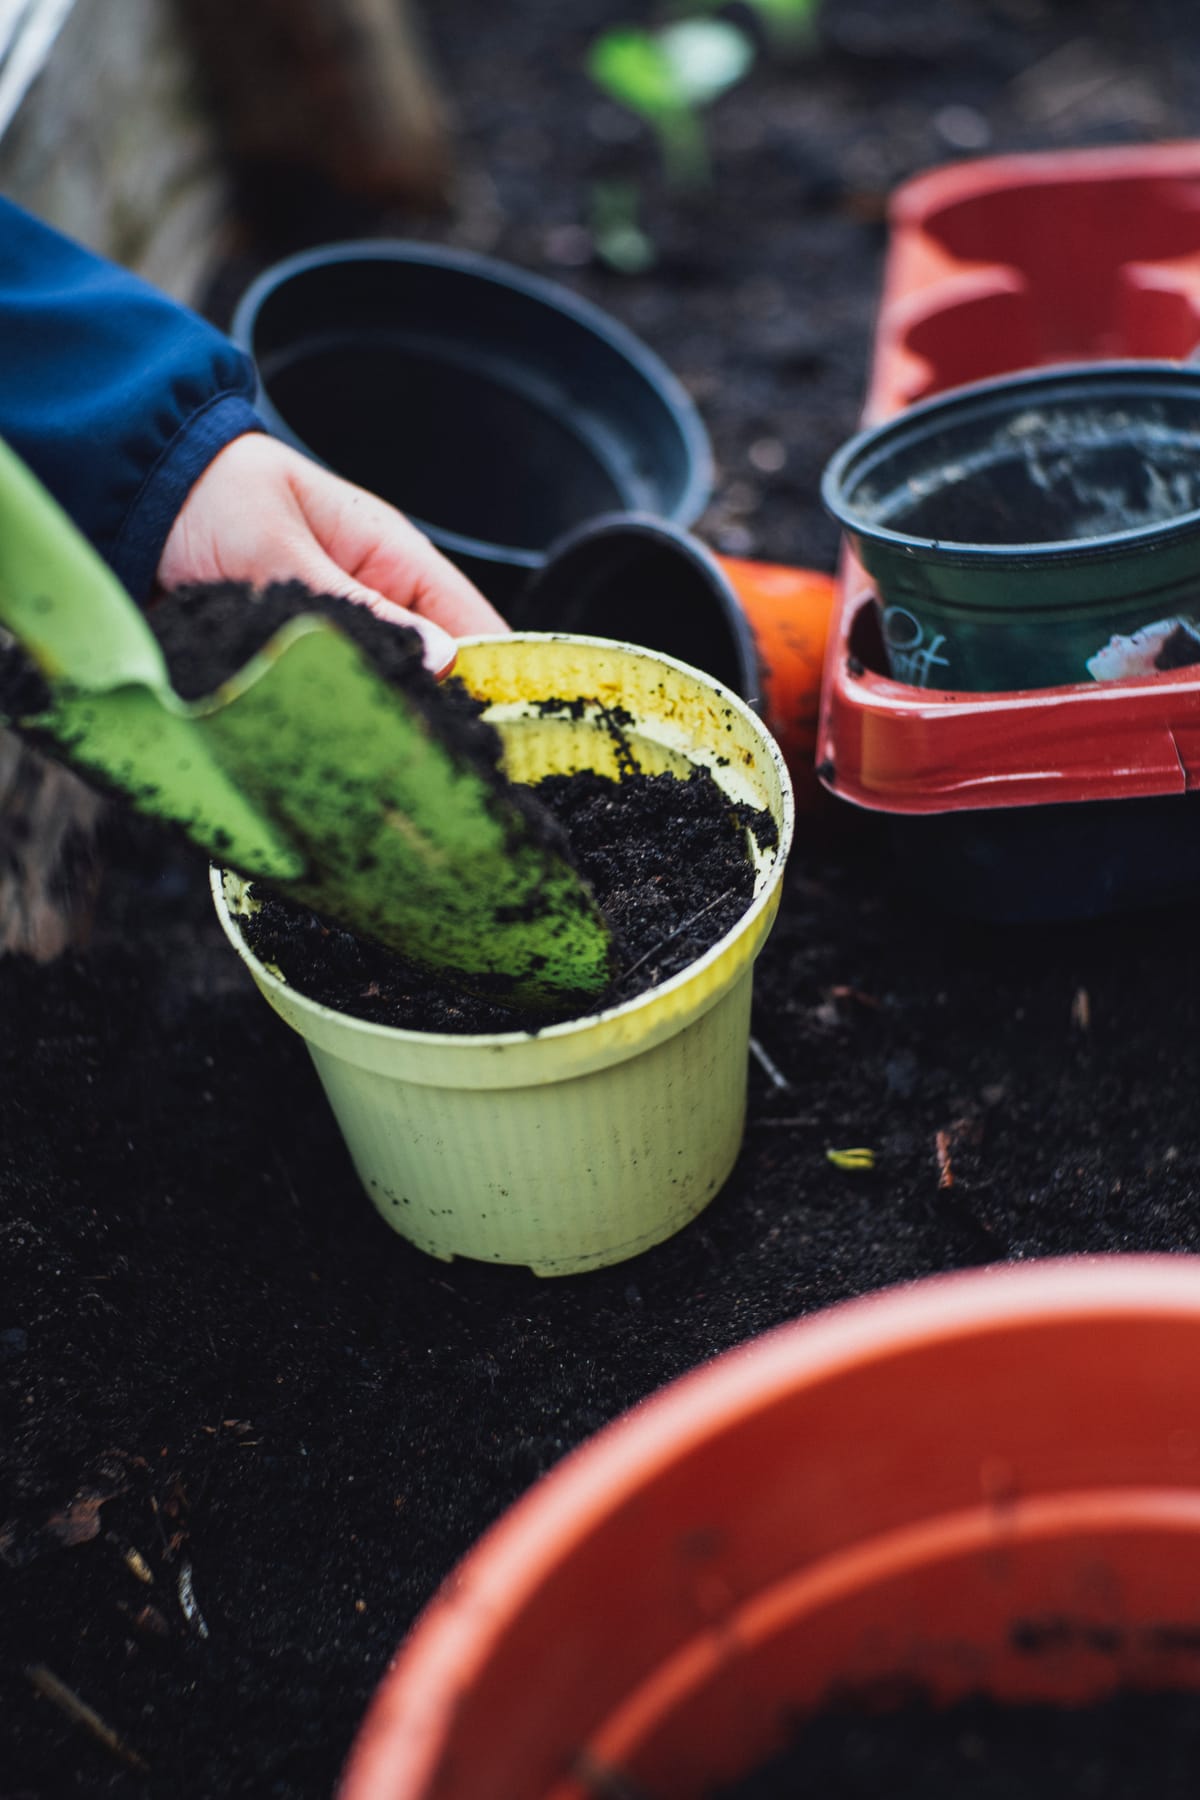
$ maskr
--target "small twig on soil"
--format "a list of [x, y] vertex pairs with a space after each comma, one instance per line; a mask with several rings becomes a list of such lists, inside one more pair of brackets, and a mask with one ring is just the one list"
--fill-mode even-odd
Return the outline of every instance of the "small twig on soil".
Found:
[[44, 1665], [39, 1663], [26, 1667], [26, 1674], [36, 1690], [75, 1723], [87, 1730], [112, 1754], [129, 1767], [143, 1773], [149, 1772], [147, 1763], [124, 1742], [114, 1730], [89, 1706]]
[[791, 1085], [759, 1040], [751, 1036], [749, 1043], [751, 1052], [777, 1091], [790, 1091]]
[[209, 1635], [209, 1629], [197, 1604], [193, 1589], [191, 1564], [186, 1559], [181, 1565], [178, 1583], [178, 1593], [181, 1610], [186, 1621], [196, 1632], [199, 1637], [207, 1639]]
[[130, 1547], [124, 1551], [124, 1561], [130, 1570], [138, 1580], [148, 1585], [152, 1584], [154, 1580], [153, 1572], [136, 1548]]
[[301, 1204], [287, 1163], [276, 1147], [272, 1146], [272, 1156], [281, 1174], [286, 1191], [294, 1206], [300, 1211]]
[[946, 1190], [954, 1187], [954, 1178], [950, 1150], [950, 1132], [944, 1129], [937, 1132], [935, 1138], [935, 1146], [938, 1170], [938, 1190]]
[[686, 931], [696, 924], [724, 902], [732, 897], [734, 890], [728, 889], [709, 902], [697, 912], [686, 919], [666, 937], [653, 947], [628, 968], [621, 972], [620, 981], [625, 981], [655, 957], [659, 955]]

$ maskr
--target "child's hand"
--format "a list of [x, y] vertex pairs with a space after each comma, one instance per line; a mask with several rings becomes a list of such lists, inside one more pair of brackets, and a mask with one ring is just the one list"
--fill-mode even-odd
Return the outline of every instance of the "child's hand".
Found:
[[367, 605], [379, 616], [416, 628], [423, 636], [425, 662], [436, 673], [445, 672], [455, 659], [454, 636], [507, 632], [508, 626], [472, 584], [398, 510], [266, 435], [252, 432], [232, 441], [220, 452], [192, 488], [166, 540], [156, 577], [162, 589], [210, 581], [238, 581], [261, 587], [280, 580], [299, 579], [315, 592], [334, 594]]

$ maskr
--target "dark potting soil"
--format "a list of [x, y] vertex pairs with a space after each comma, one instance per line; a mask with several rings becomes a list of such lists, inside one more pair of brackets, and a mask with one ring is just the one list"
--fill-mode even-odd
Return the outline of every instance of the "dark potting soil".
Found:
[[[869, 818], [847, 814], [804, 821], [776, 927], [757, 964], [747, 1138], [730, 1183], [692, 1227], [632, 1263], [576, 1279], [541, 1283], [526, 1271], [432, 1262], [391, 1233], [360, 1191], [303, 1046], [262, 1003], [213, 919], [201, 860], [151, 830], [114, 821], [92, 942], [53, 964], [0, 961], [0, 1791], [5, 1800], [328, 1799], [365, 1706], [403, 1632], [480, 1532], [579, 1441], [674, 1376], [770, 1326], [850, 1296], [957, 1267], [1084, 1251], [1200, 1251], [1200, 943], [1194, 907], [1070, 926], [982, 927], [907, 897], [903, 868]], [[978, 144], [990, 152], [1189, 135], [1200, 112], [1200, 16], [1159, 0], [827, 0], [822, 51], [796, 68], [767, 61], [707, 115], [715, 180], [693, 204], [662, 187], [649, 138], [588, 88], [581, 61], [595, 31], [626, 16], [606, 0], [447, 0], [422, 12], [458, 118], [462, 177], [455, 211], [440, 222], [326, 205], [295, 183], [261, 216], [294, 226], [230, 266], [228, 293], [280, 251], [365, 230], [430, 237], [498, 255], [566, 281], [649, 340], [693, 391], [713, 436], [720, 474], [699, 530], [716, 550], [830, 569], [837, 540], [816, 496], [821, 466], [858, 421], [878, 286], [884, 200], [896, 180]], [[625, 281], [589, 260], [587, 224], [595, 180], [635, 178], [659, 266]], [[1165, 1732], [1144, 1739], [1144, 1791], [1158, 1792]], [[49, 1675], [93, 1710], [117, 1741], [71, 1717]], [[863, 1144], [875, 1150], [874, 1171], [838, 1168], [826, 1152]]]
[[715, 1792], [712, 1800], [804, 1800], [817, 1793], [825, 1800], [882, 1800], [886, 1796], [918, 1796], [924, 1800], [1070, 1800], [1192, 1800], [1200, 1766], [1200, 1697], [1186, 1694], [1130, 1693], [1083, 1708], [1006, 1704], [975, 1696], [943, 1709], [918, 1699], [892, 1711], [875, 1712], [846, 1703], [808, 1720], [789, 1749], [743, 1781]]
[[[418, 633], [381, 621], [365, 608], [333, 596], [316, 595], [299, 582], [289, 580], [256, 590], [243, 583], [213, 583], [181, 588], [158, 598], [148, 611], [147, 620], [161, 648], [174, 689], [185, 701], [207, 697], [251, 659], [285, 623], [305, 612], [329, 618], [367, 653], [380, 674], [419, 701], [438, 689], [436, 679], [424, 669]], [[0, 638], [0, 712], [15, 719], [44, 710], [51, 697], [43, 679], [16, 642], [4, 636]], [[489, 759], [497, 761], [498, 744]], [[481, 709], [468, 705], [467, 714]]]
[[212, 583], [180, 588], [158, 599], [147, 616], [167, 663], [173, 687], [183, 699], [194, 700], [208, 695], [249, 661], [283, 626], [301, 614], [313, 614], [329, 619], [367, 654], [377, 672], [420, 704], [438, 693], [438, 680], [423, 667], [419, 634], [379, 619], [366, 608], [331, 595], [318, 595], [298, 581], [287, 581], [256, 590], [243, 583]]
[[[561, 826], [570, 857], [591, 888], [613, 932], [617, 974], [589, 1010], [598, 1011], [637, 996], [687, 967], [728, 931], [745, 910], [753, 894], [754, 870], [746, 847], [746, 825], [707, 770], [699, 769], [688, 779], [629, 771], [616, 780], [585, 771], [540, 781], [531, 792]], [[580, 1016], [578, 1008], [558, 1015], [525, 1009], [449, 985], [445, 980], [276, 896], [265, 896], [260, 910], [243, 921], [244, 935], [259, 958], [274, 965], [296, 989], [341, 1011], [390, 1026], [457, 1034], [539, 1029], [559, 1018]]]
[[527, 791], [507, 783], [499, 771], [502, 744], [496, 731], [481, 718], [483, 708], [453, 676], [440, 681], [424, 666], [419, 634], [376, 617], [368, 608], [331, 595], [318, 595], [296, 580], [255, 590], [242, 583], [203, 584], [177, 590], [163, 597], [150, 611], [149, 621], [165, 658], [173, 687], [186, 700], [202, 699], [239, 670], [287, 623], [305, 613], [326, 618], [358, 646], [378, 674], [419, 710], [429, 729], [450, 751], [504, 791], [524, 811], [540, 840], [561, 847], [561, 836], [543, 808], [531, 803]]

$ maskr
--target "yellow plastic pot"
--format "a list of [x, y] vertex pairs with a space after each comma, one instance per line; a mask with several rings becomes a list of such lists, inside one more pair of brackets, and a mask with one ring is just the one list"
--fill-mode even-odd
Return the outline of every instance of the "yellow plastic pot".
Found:
[[[636, 999], [597, 1015], [538, 1031], [460, 1037], [390, 1028], [343, 1015], [296, 992], [249, 952], [236, 922], [249, 903], [239, 877], [214, 870], [213, 895], [224, 929], [270, 1005], [305, 1039], [365, 1190], [391, 1226], [431, 1255], [528, 1265], [539, 1275], [571, 1274], [621, 1261], [669, 1237], [704, 1209], [732, 1171], [743, 1133], [753, 964], [776, 913], [794, 816], [788, 775], [775, 740], [747, 706], [713, 679], [666, 656], [606, 640], [538, 634], [464, 641], [455, 668], [504, 738], [507, 772], [519, 781], [586, 768], [617, 774], [616, 747], [603, 713], [619, 705], [633, 719], [623, 732], [647, 774], [703, 764], [732, 799], [772, 812], [778, 843], [765, 851], [747, 839], [758, 866], [754, 899], [737, 925], [690, 968]], [[579, 718], [538, 710], [546, 699], [587, 702]]]

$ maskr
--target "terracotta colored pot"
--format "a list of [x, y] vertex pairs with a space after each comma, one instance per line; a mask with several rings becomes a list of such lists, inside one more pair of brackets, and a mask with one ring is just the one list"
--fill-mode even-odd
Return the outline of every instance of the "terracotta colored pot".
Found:
[[914, 1680], [945, 1702], [977, 1690], [1005, 1699], [1093, 1700], [1121, 1685], [1200, 1688], [1200, 1260], [1102, 1256], [934, 1278], [781, 1329], [691, 1374], [604, 1431], [532, 1490], [465, 1560], [416, 1627], [377, 1693], [345, 1774], [340, 1800], [589, 1800], [611, 1792], [690, 1800], [745, 1774], [787, 1742], [798, 1718], [847, 1686]]

